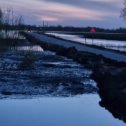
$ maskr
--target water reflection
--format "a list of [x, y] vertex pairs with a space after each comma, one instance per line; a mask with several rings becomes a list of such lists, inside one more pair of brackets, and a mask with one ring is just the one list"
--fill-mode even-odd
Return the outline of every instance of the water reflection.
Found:
[[38, 45], [28, 45], [24, 46], [23, 44], [23, 46], [9, 47], [10, 52], [11, 51], [15, 50], [20, 51], [25, 51], [38, 52], [43, 52], [44, 50]]

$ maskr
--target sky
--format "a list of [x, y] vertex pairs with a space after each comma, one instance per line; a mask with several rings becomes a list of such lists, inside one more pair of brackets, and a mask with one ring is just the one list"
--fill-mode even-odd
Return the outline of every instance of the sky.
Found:
[[48, 22], [49, 25], [61, 25], [66, 26], [85, 27], [90, 26], [94, 27], [109, 28], [113, 28], [126, 27], [126, 22], [122, 21], [124, 20], [120, 18], [120, 12], [123, 7], [124, 0], [0, 0], [0, 7], [5, 9], [6, 8], [13, 8], [14, 12], [16, 13], [23, 16], [25, 21], [25, 23], [29, 24], [38, 25], [42, 25], [43, 21]]

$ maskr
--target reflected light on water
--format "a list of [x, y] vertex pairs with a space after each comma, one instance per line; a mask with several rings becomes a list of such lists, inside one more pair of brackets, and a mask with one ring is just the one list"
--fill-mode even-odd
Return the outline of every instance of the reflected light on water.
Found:
[[27, 46], [17, 47], [17, 50], [22, 51], [34, 51], [43, 52], [44, 51], [40, 46], [36, 45], [32, 46]]

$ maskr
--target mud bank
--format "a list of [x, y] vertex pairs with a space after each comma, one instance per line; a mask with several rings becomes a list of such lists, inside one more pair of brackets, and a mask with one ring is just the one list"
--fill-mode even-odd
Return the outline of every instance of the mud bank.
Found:
[[125, 110], [126, 102], [126, 68], [121, 68], [113, 66], [109, 66], [108, 68], [102, 68], [102, 66], [100, 70], [100, 67], [97, 71], [96, 70], [92, 76], [95, 81], [97, 82], [99, 90], [98, 92], [101, 98], [101, 100], [99, 104], [103, 107], [104, 107], [109, 111], [110, 111], [115, 118], [119, 118], [119, 119], [124, 121], [125, 123], [126, 121], [126, 108]]
[[92, 53], [79, 51], [76, 48], [72, 47], [68, 47], [68, 48], [54, 44], [45, 42], [38, 39], [37, 39], [31, 35], [23, 32], [21, 34], [25, 36], [30, 42], [39, 44], [40, 45], [45, 49], [43, 50], [48, 50], [53, 51], [60, 55], [65, 56], [69, 58], [71, 58], [80, 63], [92, 68], [93, 66], [93, 69], [97, 67], [96, 66], [107, 64], [120, 67], [120, 66], [122, 67], [126, 67], [126, 63], [122, 61], [118, 62], [109, 58], [106, 58], [101, 55], [96, 54], [98, 55]]

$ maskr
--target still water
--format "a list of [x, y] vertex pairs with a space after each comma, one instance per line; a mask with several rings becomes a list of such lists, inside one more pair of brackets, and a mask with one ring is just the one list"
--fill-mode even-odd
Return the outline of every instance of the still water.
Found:
[[41, 97], [30, 99], [8, 99], [4, 100], [4, 99], [0, 101], [0, 113], [1, 111], [0, 118], [0, 125], [3, 126], [93, 126], [124, 126], [126, 125], [117, 119], [114, 119], [111, 114], [106, 110], [100, 107], [98, 103], [100, 99], [98, 95], [96, 94], [84, 94], [79, 96], [71, 97]]
[[126, 126], [123, 122], [119, 120], [114, 118], [111, 113], [106, 110], [99, 105], [100, 98], [98, 94], [98, 90], [95, 81], [90, 78], [92, 71], [77, 63], [70, 59], [57, 55], [53, 52], [48, 51], [44, 51], [40, 46], [28, 43], [23, 41], [18, 45], [14, 47], [9, 47], [4, 50], [0, 50], [0, 126]]

